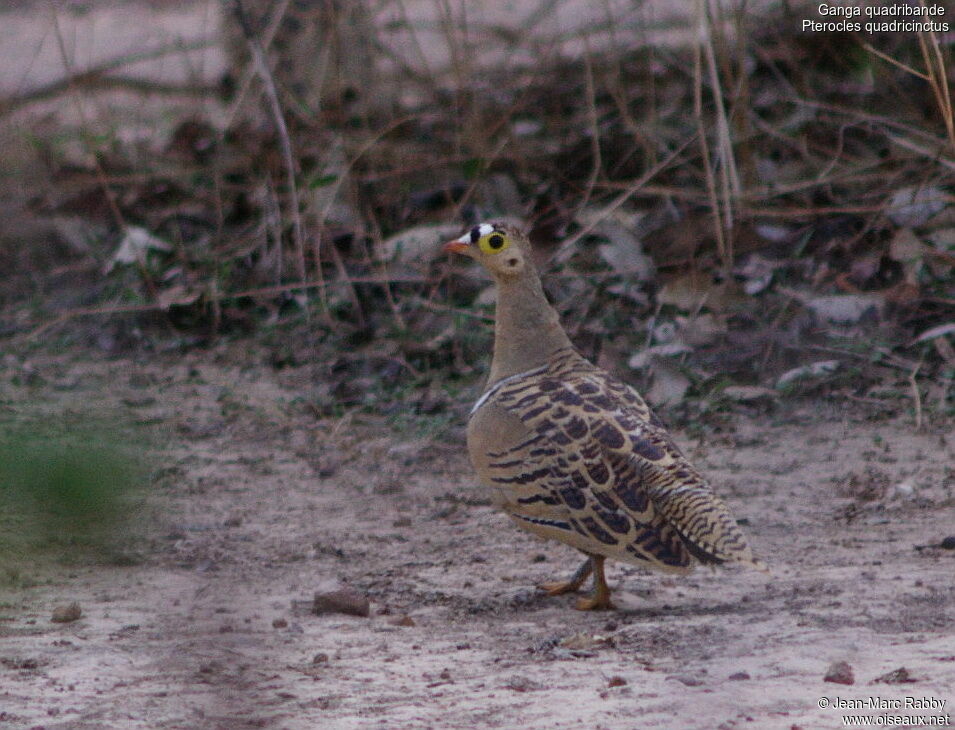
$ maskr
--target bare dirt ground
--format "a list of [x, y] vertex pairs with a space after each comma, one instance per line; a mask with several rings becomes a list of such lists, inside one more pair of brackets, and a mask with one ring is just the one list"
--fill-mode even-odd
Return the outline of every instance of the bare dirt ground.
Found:
[[[4, 421], [107, 417], [153, 445], [140, 525], [130, 525], [125, 558], [109, 561], [80, 558], [6, 564], [0, 606], [0, 726], [7, 728], [336, 728], [841, 728], [846, 710], [819, 707], [820, 698], [927, 698], [947, 702], [943, 709], [907, 711], [942, 717], [955, 703], [955, 551], [929, 546], [952, 534], [955, 438], [949, 424], [932, 423], [916, 434], [910, 418], [876, 422], [819, 401], [785, 405], [756, 418], [730, 417], [724, 427], [678, 431], [678, 440], [719, 487], [774, 574], [727, 569], [676, 579], [617, 564], [609, 570], [619, 610], [586, 614], [572, 610], [573, 597], [545, 598], [532, 588], [536, 582], [566, 575], [578, 562], [571, 550], [526, 536], [489, 507], [465, 460], [462, 416], [373, 418], [356, 413], [320, 419], [309, 409], [310, 368], [271, 370], [245, 345], [224, 346], [205, 354], [127, 359], [33, 358], [25, 385], [22, 362], [7, 356], [0, 377]], [[371, 617], [310, 614], [312, 593], [345, 586], [371, 598]], [[853, 665], [854, 686], [823, 682], [828, 665], [839, 660]], [[84, 615], [73, 623], [51, 623], [53, 607], [78, 600]], [[904, 666], [911, 683], [874, 682]], [[871, 716], [902, 712], [864, 710]]]

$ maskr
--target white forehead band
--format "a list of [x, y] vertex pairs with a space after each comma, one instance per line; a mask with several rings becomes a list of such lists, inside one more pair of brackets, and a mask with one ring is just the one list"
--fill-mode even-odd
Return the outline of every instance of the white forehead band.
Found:
[[488, 223], [482, 223], [481, 225], [475, 226], [457, 240], [457, 242], [469, 244], [474, 244], [481, 238], [488, 235], [494, 231], [495, 229], [493, 225]]

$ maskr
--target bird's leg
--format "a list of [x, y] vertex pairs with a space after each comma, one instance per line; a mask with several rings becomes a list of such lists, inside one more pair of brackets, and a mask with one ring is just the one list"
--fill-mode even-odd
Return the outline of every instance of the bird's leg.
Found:
[[546, 592], [550, 596], [554, 596], [570, 592], [574, 592], [578, 590], [593, 570], [593, 558], [590, 555], [567, 582], [562, 581], [548, 582], [540, 584], [536, 587]]
[[610, 599], [610, 590], [606, 582], [604, 571], [605, 556], [593, 555], [591, 559], [593, 575], [593, 594], [588, 598], [583, 598], [579, 599], [575, 607], [579, 610], [603, 610], [615, 608]]

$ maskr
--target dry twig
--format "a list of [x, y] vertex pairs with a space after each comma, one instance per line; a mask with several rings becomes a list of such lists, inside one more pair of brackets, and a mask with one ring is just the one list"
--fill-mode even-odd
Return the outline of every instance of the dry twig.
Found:
[[[305, 232], [301, 213], [297, 182], [297, 166], [292, 144], [273, 75], [266, 60], [262, 46], [256, 38], [241, 0], [233, 0], [233, 13], [243, 33], [255, 68], [263, 85], [279, 139], [286, 172], [286, 179], [290, 201], [287, 206], [291, 215], [293, 227], [293, 240], [298, 260], [299, 277], [303, 280], [308, 280], [305, 262]], [[323, 298], [323, 313], [327, 314], [327, 303]]]
[[922, 408], [922, 403], [921, 394], [916, 379], [917, 374], [923, 363], [920, 361], [911, 372], [908, 377], [908, 381], [912, 392], [915, 414], [915, 428], [916, 432], [921, 432], [923, 423]]

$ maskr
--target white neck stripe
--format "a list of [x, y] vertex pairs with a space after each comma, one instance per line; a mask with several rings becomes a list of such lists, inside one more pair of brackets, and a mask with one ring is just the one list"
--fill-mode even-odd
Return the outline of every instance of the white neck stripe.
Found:
[[518, 379], [538, 374], [547, 370], [549, 366], [545, 365], [533, 369], [509, 376], [497, 381], [490, 387], [485, 392], [476, 402], [469, 413], [469, 417], [474, 415], [479, 408], [493, 395], [501, 388], [505, 385]]

